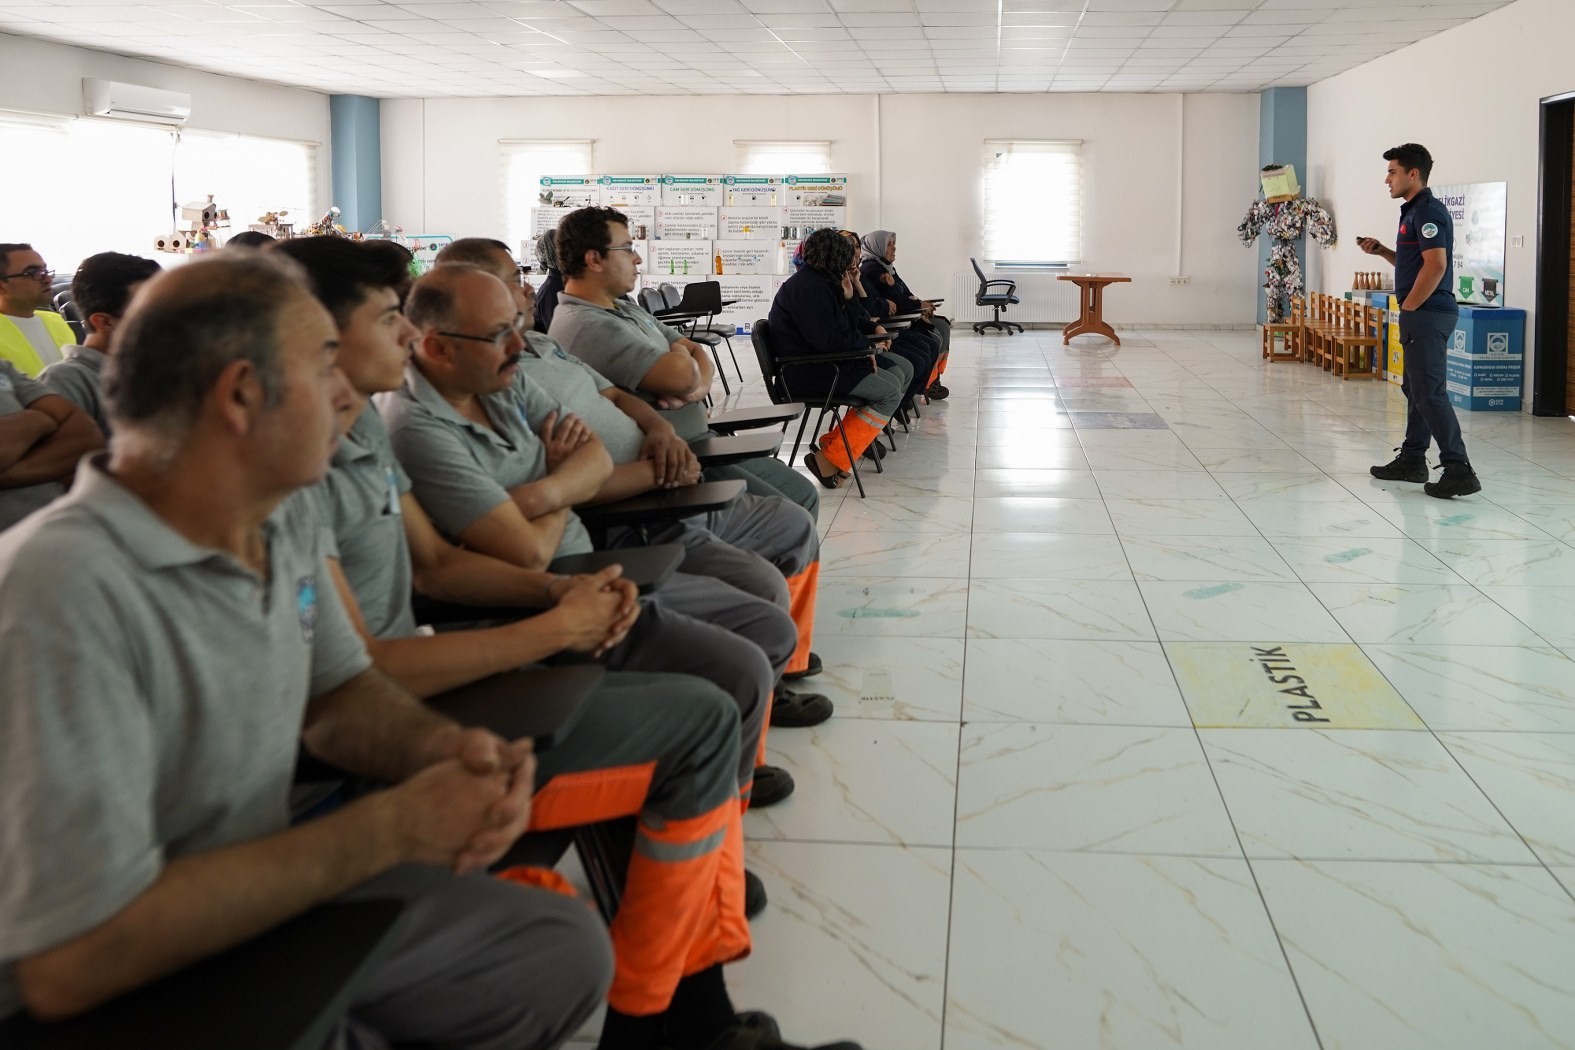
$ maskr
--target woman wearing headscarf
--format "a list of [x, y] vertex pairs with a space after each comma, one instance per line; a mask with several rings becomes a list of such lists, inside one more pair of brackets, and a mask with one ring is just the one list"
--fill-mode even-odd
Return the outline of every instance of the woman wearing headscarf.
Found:
[[916, 298], [893, 266], [896, 255], [896, 235], [893, 231], [877, 230], [863, 237], [860, 265], [861, 277], [866, 287], [886, 300], [888, 309], [882, 316], [918, 312], [922, 318], [913, 328], [935, 337], [936, 352], [932, 370], [927, 377], [924, 393], [932, 399], [943, 399], [950, 393], [939, 380], [945, 370], [949, 355], [950, 321], [936, 314], [934, 303]]
[[555, 231], [548, 230], [537, 237], [535, 244], [536, 261], [547, 273], [546, 279], [536, 291], [536, 302], [534, 327], [536, 331], [546, 334], [560, 294], [564, 287], [556, 252]]
[[860, 456], [878, 438], [904, 398], [906, 383], [903, 374], [880, 367], [864, 336], [868, 333], [848, 307], [854, 293], [849, 272], [855, 257], [852, 247], [835, 229], [816, 230], [801, 246], [802, 265], [778, 290], [769, 313], [773, 349], [779, 360], [870, 350], [868, 360], [789, 365], [782, 373], [791, 398], [822, 399], [830, 392], [862, 398], [864, 407], [844, 410], [841, 423], [820, 438], [817, 447], [805, 455], [805, 466], [826, 488], [835, 488], [852, 465], [849, 455]]

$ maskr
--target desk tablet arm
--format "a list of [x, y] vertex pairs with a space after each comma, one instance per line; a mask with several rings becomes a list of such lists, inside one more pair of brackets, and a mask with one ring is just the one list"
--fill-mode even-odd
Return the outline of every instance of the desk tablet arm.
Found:
[[745, 490], [745, 482], [732, 479], [650, 492], [614, 502], [576, 507], [575, 512], [593, 533], [620, 526], [633, 526], [678, 520], [719, 510], [734, 502]]
[[742, 409], [712, 415], [708, 420], [708, 428], [720, 435], [731, 435], [738, 431], [783, 426], [802, 417], [805, 405], [796, 402], [778, 406], [776, 405]]
[[46, 1024], [19, 1013], [0, 1022], [0, 1045], [10, 1050], [166, 1050], [176, 1047], [209, 1047], [227, 1050], [322, 1050], [368, 975], [386, 951], [386, 935], [405, 906], [397, 900], [370, 900], [333, 903], [315, 908], [233, 949], [203, 960], [69, 1020]]
[[778, 431], [758, 434], [701, 438], [690, 443], [690, 448], [699, 461], [702, 469], [723, 466], [758, 458], [775, 456], [782, 443], [782, 433]]

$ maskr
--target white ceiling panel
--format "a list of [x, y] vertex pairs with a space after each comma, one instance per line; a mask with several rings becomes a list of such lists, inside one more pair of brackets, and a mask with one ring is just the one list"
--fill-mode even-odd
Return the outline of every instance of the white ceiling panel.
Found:
[[520, 95], [1054, 91], [1243, 91], [1312, 83], [1505, 6], [1510, 0], [862, 0], [146, 0], [0, 0], [0, 31], [318, 90], [388, 97]]

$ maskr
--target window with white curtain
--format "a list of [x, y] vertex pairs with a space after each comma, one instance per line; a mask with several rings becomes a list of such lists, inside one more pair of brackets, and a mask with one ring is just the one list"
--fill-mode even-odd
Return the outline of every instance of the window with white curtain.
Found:
[[828, 140], [804, 140], [782, 141], [756, 140], [735, 140], [737, 163], [737, 174], [745, 175], [802, 174], [820, 174], [832, 172], [832, 142]]
[[175, 183], [177, 201], [182, 205], [205, 200], [212, 193], [215, 203], [230, 215], [230, 234], [246, 229], [267, 212], [286, 212], [298, 231], [321, 217], [317, 204], [317, 147], [301, 142], [195, 130], [183, 130], [176, 150]]
[[504, 183], [505, 221], [504, 239], [525, 263], [533, 260], [533, 253], [522, 246], [533, 239], [533, 211], [537, 204], [541, 178], [552, 176], [562, 177], [590, 175], [594, 172], [594, 140], [540, 140], [500, 139], [502, 161], [501, 168]]
[[175, 129], [109, 120], [35, 117], [0, 113], [0, 153], [14, 161], [0, 167], [0, 200], [7, 202], [0, 240], [31, 242], [53, 268], [63, 274], [72, 273], [83, 258], [102, 251], [117, 251], [169, 261], [172, 257], [155, 255], [154, 240], [173, 231], [172, 194], [177, 205], [205, 199], [208, 194], [231, 213], [231, 233], [245, 228], [263, 211], [287, 208], [304, 223], [316, 218], [316, 148], [314, 144], [182, 130], [178, 146]]
[[1023, 141], [989, 140], [984, 143], [983, 188], [984, 220], [983, 258], [998, 266], [1068, 264], [1082, 261], [1081, 141]]

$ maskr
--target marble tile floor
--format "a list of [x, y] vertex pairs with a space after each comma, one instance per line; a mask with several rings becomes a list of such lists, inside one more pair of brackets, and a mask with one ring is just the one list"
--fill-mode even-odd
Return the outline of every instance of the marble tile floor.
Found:
[[[838, 717], [820, 728], [772, 732], [769, 757], [799, 778], [794, 798], [746, 818], [750, 862], [773, 899], [754, 927], [754, 955], [729, 970], [736, 1003], [773, 1011], [797, 1041], [857, 1038], [867, 1050], [1370, 1050], [1575, 1047], [1575, 423], [1516, 415], [1459, 413], [1484, 493], [1447, 503], [1365, 474], [1399, 442], [1406, 414], [1398, 386], [1342, 381], [1305, 365], [1262, 362], [1253, 331], [1124, 331], [1121, 349], [1091, 338], [1063, 348], [1058, 330], [978, 337], [961, 330], [954, 337], [947, 402], [930, 405], [865, 489], [823, 492], [817, 643]], [[728, 405], [764, 401], [749, 371]]]

